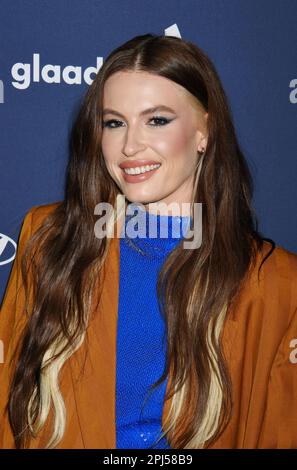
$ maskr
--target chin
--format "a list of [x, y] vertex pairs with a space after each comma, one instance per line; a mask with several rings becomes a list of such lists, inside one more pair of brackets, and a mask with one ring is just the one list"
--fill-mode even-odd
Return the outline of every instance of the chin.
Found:
[[150, 203], [152, 201], [148, 201], [144, 199], [134, 198], [130, 198], [126, 197], [126, 199], [129, 205], [129, 203], [130, 203], [146, 205]]
[[144, 196], [138, 195], [140, 196], [127, 194], [124, 193], [126, 198], [128, 202], [135, 203], [140, 203], [144, 205], [151, 203], [152, 203], [158, 200], [152, 197]]

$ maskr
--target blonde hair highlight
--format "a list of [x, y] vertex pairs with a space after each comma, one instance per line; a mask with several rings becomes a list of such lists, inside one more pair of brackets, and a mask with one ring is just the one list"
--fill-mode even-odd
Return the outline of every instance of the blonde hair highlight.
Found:
[[[34, 404], [37, 394], [37, 387], [35, 386], [28, 405], [28, 421], [30, 430], [33, 436], [36, 437], [45, 424], [49, 416], [51, 405], [53, 405], [53, 432], [46, 446], [48, 449], [56, 447], [62, 439], [65, 432], [66, 422], [66, 410], [64, 400], [59, 385], [59, 374], [66, 361], [80, 348], [84, 341], [85, 337], [85, 329], [77, 337], [74, 344], [69, 344], [63, 335], [57, 339], [45, 353], [42, 361], [40, 385], [40, 402], [36, 420], [34, 420], [35, 412]], [[116, 213], [112, 212], [108, 220], [106, 232], [108, 240], [111, 238], [114, 228], [123, 220], [123, 216], [125, 212], [125, 201], [123, 197], [117, 197]], [[90, 288], [89, 295], [85, 297], [84, 305], [88, 306], [84, 311], [88, 319], [91, 305], [91, 290]], [[102, 266], [107, 254], [109, 243], [108, 243], [102, 260], [99, 266]], [[96, 265], [94, 279], [98, 275], [100, 268]], [[88, 321], [84, 322], [87, 326]]]

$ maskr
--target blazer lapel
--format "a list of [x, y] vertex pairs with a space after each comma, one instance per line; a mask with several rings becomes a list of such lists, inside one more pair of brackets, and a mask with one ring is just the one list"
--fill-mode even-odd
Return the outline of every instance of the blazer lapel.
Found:
[[115, 416], [116, 338], [118, 302], [119, 266], [119, 239], [115, 238], [110, 241], [110, 246], [105, 265], [102, 295], [99, 305], [89, 324], [86, 339], [80, 349], [70, 358], [71, 364], [72, 388], [76, 405], [75, 413], [77, 415], [84, 448], [116, 448]]
[[[231, 368], [232, 356], [232, 347], [234, 339], [235, 338], [238, 326], [238, 322], [232, 317], [231, 311], [228, 311], [223, 330], [222, 339], [222, 346], [227, 363]], [[174, 431], [169, 434], [169, 438], [170, 444], [172, 448], [177, 448], [177, 443], [178, 439], [186, 429], [189, 423], [191, 418], [191, 414], [194, 409], [194, 403], [197, 398], [197, 386], [195, 386], [195, 382], [196, 378], [194, 376], [191, 389], [191, 398], [187, 406], [187, 416], [189, 417], [178, 422], [176, 427]], [[172, 400], [172, 398], [170, 398], [164, 402], [162, 417], [162, 425], [164, 429], [166, 419], [168, 418], [170, 408]], [[172, 375], [170, 372], [169, 375], [166, 390], [166, 395], [169, 391], [170, 384], [172, 381]]]

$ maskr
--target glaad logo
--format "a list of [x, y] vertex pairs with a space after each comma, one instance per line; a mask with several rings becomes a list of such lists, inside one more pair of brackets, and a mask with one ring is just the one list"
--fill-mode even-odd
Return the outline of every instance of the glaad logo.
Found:
[[33, 82], [40, 82], [40, 79], [49, 84], [56, 83], [61, 83], [62, 79], [66, 84], [73, 85], [75, 84], [80, 85], [82, 82], [82, 77], [89, 86], [92, 82], [91, 74], [96, 75], [103, 63], [103, 57], [97, 57], [97, 67], [89, 66], [82, 74], [82, 67], [78, 66], [69, 65], [62, 69], [60, 65], [55, 65], [47, 64], [42, 67], [40, 65], [40, 55], [37, 53], [33, 53], [33, 61], [32, 68], [30, 63], [17, 63], [12, 66], [11, 70], [12, 78], [16, 81], [12, 81], [12, 85], [16, 88], [21, 90], [26, 89], [31, 85], [31, 78]]
[[[0, 265], [4, 265], [10, 263], [15, 257], [17, 246], [13, 239], [4, 234], [0, 233]], [[8, 251], [7, 248], [9, 248], [9, 244], [13, 246], [13, 255], [8, 258], [3, 255], [4, 251]]]
[[[11, 69], [11, 73], [13, 81], [11, 83], [16, 89], [23, 90], [27, 89], [32, 82], [38, 82], [42, 81], [50, 84], [54, 83], [58, 84], [64, 81], [64, 83], [71, 85], [81, 85], [83, 80], [86, 84], [91, 85], [96, 75], [100, 69], [103, 63], [103, 57], [96, 57], [96, 66], [92, 66], [88, 67], [83, 71], [81, 66], [68, 65], [63, 68], [59, 65], [46, 64], [41, 67], [40, 64], [40, 53], [33, 53], [33, 57], [32, 64], [19, 62], [14, 64]], [[164, 35], [181, 37], [177, 24], [174, 24], [164, 29]], [[4, 104], [4, 84], [2, 80], [0, 80], [0, 104]], [[93, 79], [90, 75], [94, 75]]]

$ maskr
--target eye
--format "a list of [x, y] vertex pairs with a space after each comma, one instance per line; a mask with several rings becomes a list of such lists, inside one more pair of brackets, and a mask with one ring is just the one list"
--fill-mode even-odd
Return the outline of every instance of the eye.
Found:
[[154, 127], [157, 126], [163, 126], [169, 123], [170, 121], [170, 120], [164, 117], [159, 116], [161, 117], [159, 117], [155, 116], [151, 118], [150, 121], [155, 121], [156, 123]]
[[[148, 122], [154, 121], [156, 123], [154, 124], [149, 124], [150, 126], [155, 127], [163, 126], [169, 123], [172, 119], [170, 120], [164, 117], [158, 116], [153, 116]], [[102, 126], [104, 128], [114, 129], [120, 127], [123, 123], [124, 122], [117, 120], [113, 119], [111, 120], [103, 121]]]
[[113, 119], [112, 120], [104, 121], [103, 120], [102, 126], [103, 128], [107, 127], [108, 128], [115, 128], [119, 127], [118, 125], [114, 126], [112, 124], [114, 123], [119, 124], [117, 123], [121, 123], [121, 121]]

